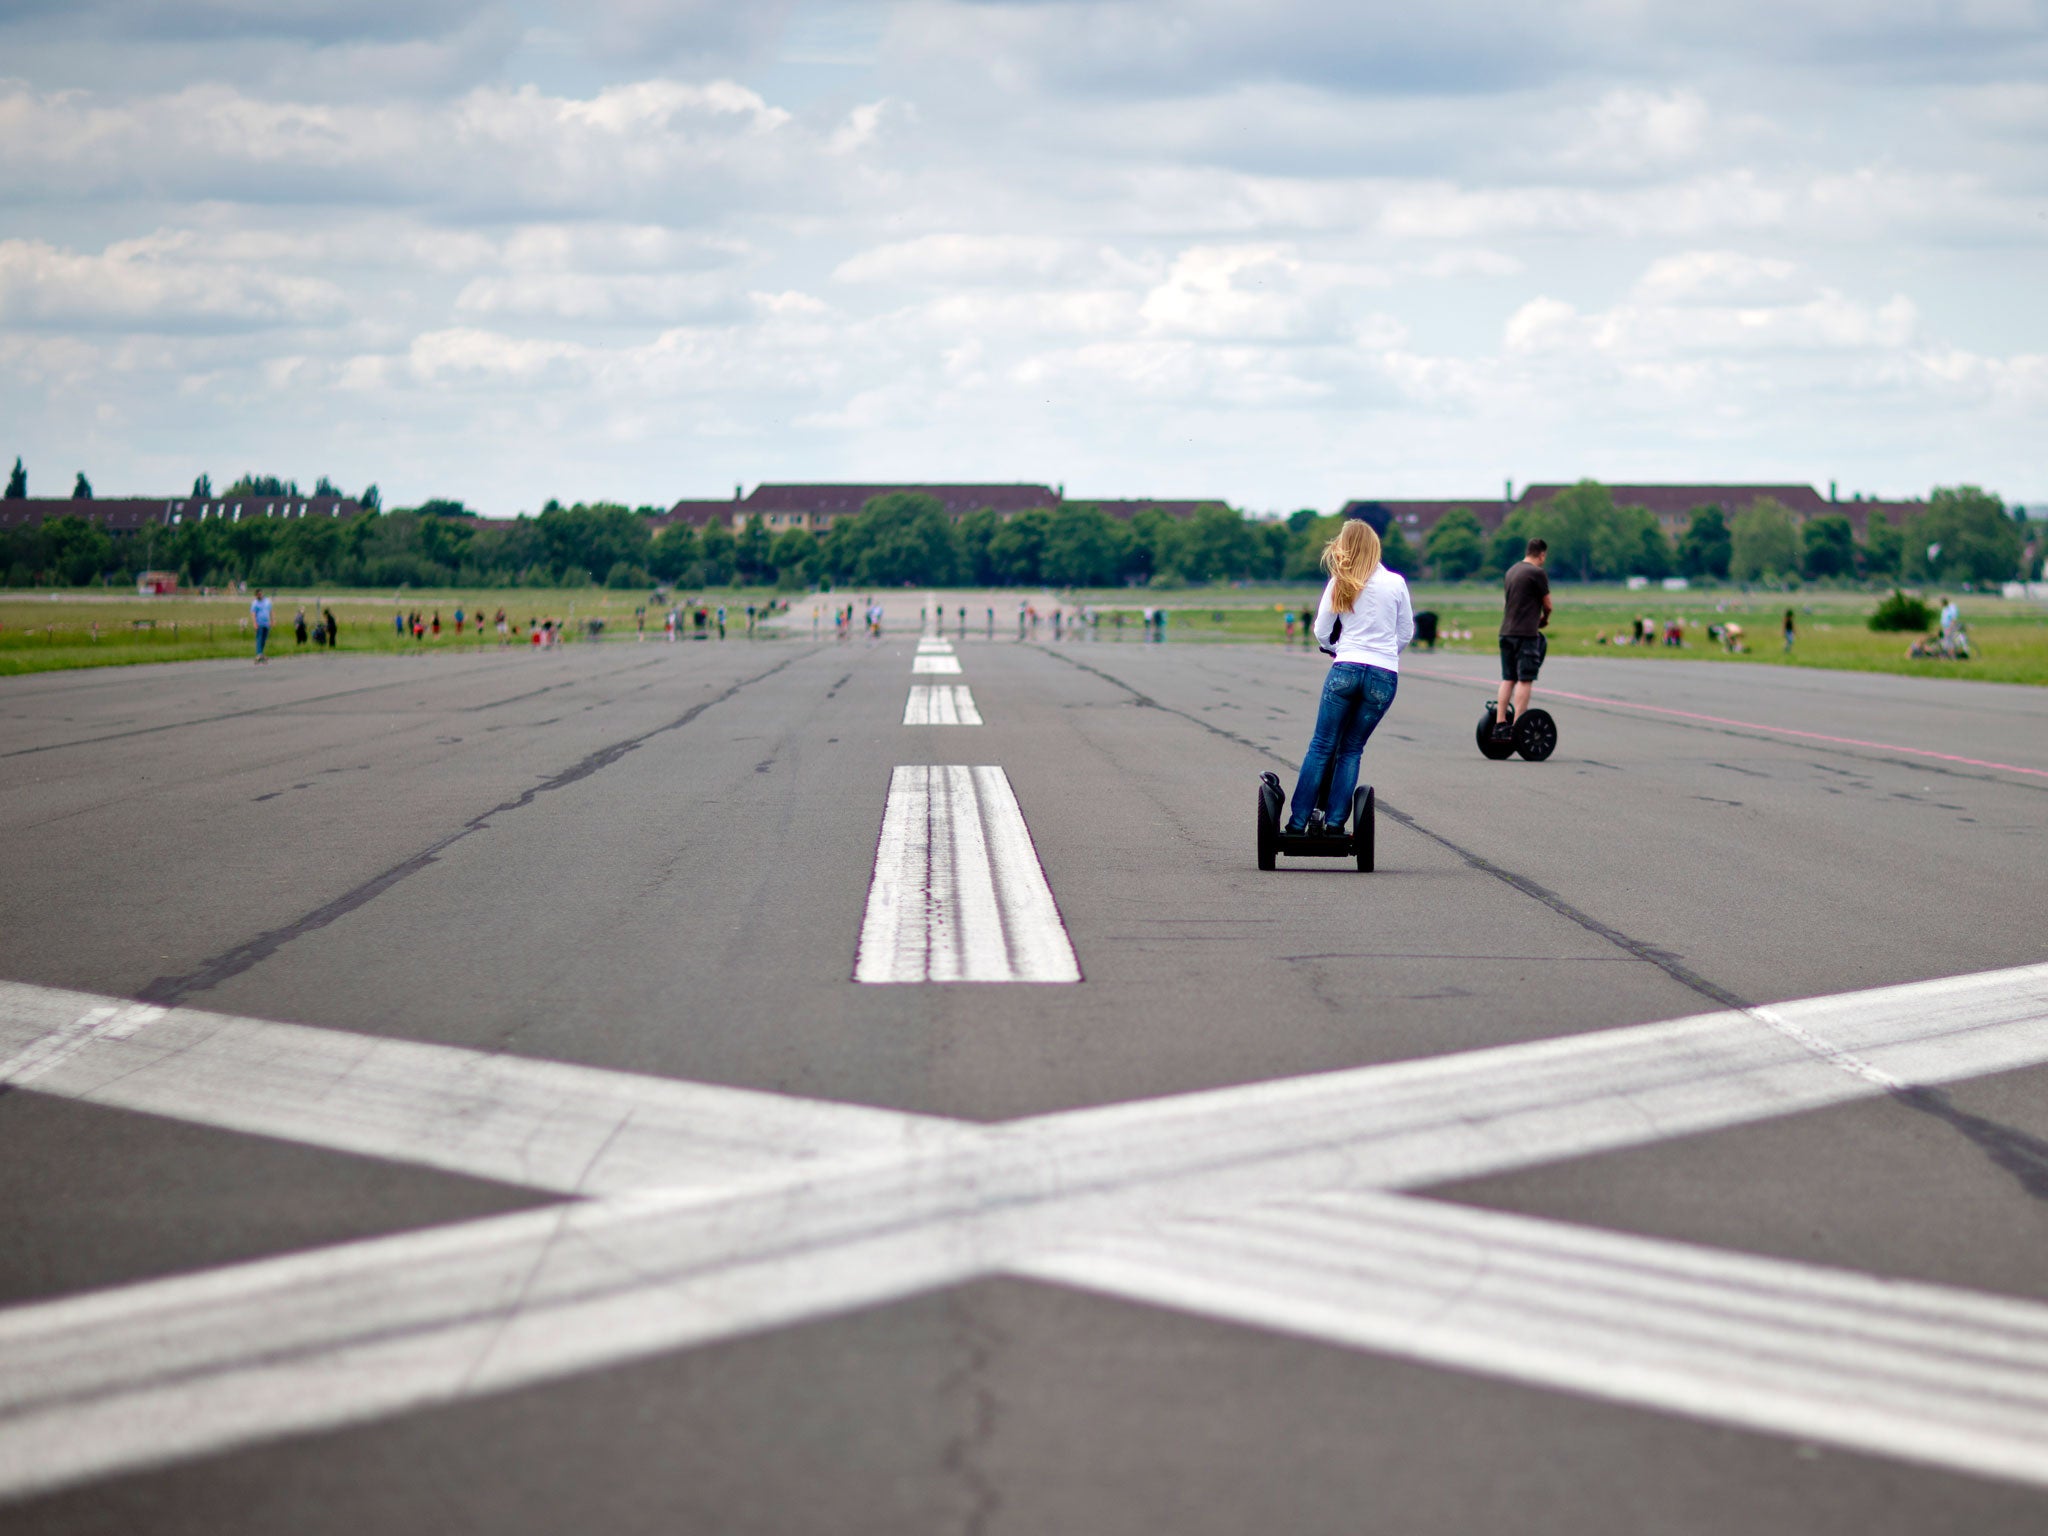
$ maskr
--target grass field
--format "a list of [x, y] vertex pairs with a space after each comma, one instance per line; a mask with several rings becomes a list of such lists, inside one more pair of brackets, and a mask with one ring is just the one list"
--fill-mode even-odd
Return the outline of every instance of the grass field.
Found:
[[[1991, 596], [1963, 594], [1958, 598], [1975, 657], [1967, 661], [1908, 658], [1912, 634], [1872, 632], [1865, 623], [1878, 598], [1866, 593], [1806, 589], [1793, 595], [1705, 589], [1685, 592], [1631, 591], [1616, 585], [1560, 585], [1552, 591], [1556, 610], [1549, 633], [1551, 655], [1599, 655], [1650, 663], [1675, 660], [1710, 660], [1732, 664], [1838, 669], [2048, 685], [2048, 608]], [[1162, 594], [1155, 603], [1168, 609], [1168, 641], [1282, 641], [1284, 609], [1314, 606], [1315, 589], [1277, 587]], [[1495, 655], [1501, 598], [1492, 586], [1416, 584], [1413, 594], [1416, 609], [1436, 611], [1442, 632], [1470, 630], [1472, 639], [1444, 639], [1442, 650]], [[1115, 638], [1114, 614], [1125, 614], [1125, 635], [1139, 638], [1140, 611], [1126, 591], [1076, 594], [1075, 600], [1101, 609], [1101, 638]], [[1660, 633], [1669, 618], [1682, 620], [1684, 641], [1681, 647], [1615, 645], [1637, 616], [1654, 620]], [[1741, 625], [1745, 650], [1737, 654], [1707, 639], [1708, 625]], [[1783, 649], [1780, 627], [1786, 607], [1794, 608], [1797, 639], [1789, 656]]]
[[[1867, 593], [1808, 590], [1791, 595], [1706, 589], [1681, 593], [1560, 585], [1550, 637], [1552, 655], [1601, 655], [1653, 664], [1678, 659], [1956, 677], [2048, 686], [2048, 608], [1986, 596], [1959, 599], [1976, 655], [1971, 661], [1909, 659], [1910, 634], [1872, 633], [1864, 623], [1877, 598]], [[247, 596], [150, 598], [73, 592], [0, 594], [0, 675], [67, 668], [251, 656]], [[586, 589], [487, 592], [329, 593], [318, 597], [341, 621], [341, 650], [395, 653], [497, 645], [495, 630], [454, 632], [454, 609], [504, 611], [522, 635], [535, 620], [567, 621], [573, 641], [586, 642], [588, 621], [603, 621], [606, 639], [632, 634], [646, 593]], [[1141, 610], [1147, 603], [1168, 610], [1168, 642], [1281, 643], [1284, 611], [1314, 604], [1316, 588], [1272, 586], [1189, 590], [1140, 595], [1126, 589], [1066, 595], [1101, 615], [1095, 635], [1102, 642], [1142, 643]], [[1444, 632], [1470, 630], [1472, 639], [1445, 639], [1446, 651], [1494, 655], [1500, 598], [1493, 586], [1417, 584], [1415, 606], [1437, 612]], [[288, 594], [277, 598], [270, 652], [281, 661], [316, 654], [294, 642], [292, 616], [303, 601], [311, 624], [317, 600]], [[1635, 616], [1684, 622], [1683, 647], [1613, 645]], [[708, 595], [703, 601], [727, 604], [731, 632], [744, 633], [744, 606], [774, 600], [765, 589]], [[442, 616], [441, 634], [418, 643], [394, 630], [393, 615], [415, 611]], [[1740, 624], [1747, 649], [1738, 655], [1707, 640], [1707, 625]], [[1790, 656], [1783, 651], [1779, 624], [1786, 606], [1794, 607], [1798, 637]], [[798, 612], [820, 599], [808, 594], [789, 599]], [[661, 615], [649, 612], [649, 630], [659, 632]]]
[[[148, 598], [69, 592], [0, 594], [0, 675], [84, 667], [253, 656], [253, 632], [248, 628], [249, 595]], [[310, 629], [322, 605], [335, 612], [342, 651], [393, 653], [498, 645], [494, 628], [478, 634], [469, 615], [479, 610], [493, 617], [501, 607], [523, 642], [531, 623], [552, 619], [565, 624], [571, 641], [587, 641], [589, 620], [601, 620], [608, 638], [635, 632], [635, 609], [646, 604], [648, 594], [591, 588], [572, 591], [526, 589], [485, 593], [431, 592], [393, 596], [355, 592], [276, 596], [269, 653], [279, 661], [326, 654], [294, 640], [293, 615], [303, 605]], [[716, 594], [709, 601], [726, 603], [731, 629], [744, 632], [746, 603], [766, 604], [774, 595], [759, 590]], [[416, 642], [394, 628], [394, 616], [417, 611], [425, 618], [440, 614], [441, 633]], [[647, 614], [650, 631], [660, 632], [662, 612]], [[458, 606], [466, 613], [463, 633], [453, 629]]]

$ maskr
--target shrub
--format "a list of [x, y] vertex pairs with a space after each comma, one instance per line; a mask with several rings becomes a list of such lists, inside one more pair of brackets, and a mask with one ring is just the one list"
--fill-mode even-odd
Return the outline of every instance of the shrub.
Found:
[[607, 574], [605, 586], [614, 590], [632, 590], [651, 586], [653, 579], [645, 569], [621, 560], [614, 563]]
[[1896, 590], [1882, 600], [1868, 622], [1873, 631], [1907, 631], [1924, 632], [1933, 624], [1933, 613], [1925, 602]]

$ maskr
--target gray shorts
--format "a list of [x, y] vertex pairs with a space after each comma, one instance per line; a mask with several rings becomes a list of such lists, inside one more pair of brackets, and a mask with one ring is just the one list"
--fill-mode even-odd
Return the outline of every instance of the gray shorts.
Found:
[[1503, 680], [1509, 682], [1532, 683], [1536, 681], [1547, 650], [1546, 638], [1540, 634], [1535, 636], [1501, 636], [1499, 640]]

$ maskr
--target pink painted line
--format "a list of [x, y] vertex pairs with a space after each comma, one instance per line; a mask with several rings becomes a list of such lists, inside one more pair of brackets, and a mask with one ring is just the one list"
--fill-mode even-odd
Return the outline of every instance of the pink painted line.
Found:
[[[1898, 745], [1817, 733], [1734, 719], [1563, 691], [1543, 685], [1541, 690], [1544, 695], [1750, 730], [1835, 744], [1855, 746], [2048, 779], [2048, 770], [2020, 766]], [[1403, 670], [1436, 680], [1459, 683], [1488, 683], [1490, 679], [1441, 674], [1410, 667]]]

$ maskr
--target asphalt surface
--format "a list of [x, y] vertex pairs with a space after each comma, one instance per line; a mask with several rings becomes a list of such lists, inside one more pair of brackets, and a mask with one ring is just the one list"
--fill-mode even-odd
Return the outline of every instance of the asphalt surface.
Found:
[[[1473, 747], [1488, 657], [1414, 654], [1364, 764], [1382, 799], [1375, 874], [1338, 862], [1253, 866], [1254, 780], [1271, 767], [1291, 786], [1325, 664], [1282, 647], [958, 639], [983, 727], [903, 727], [916, 625], [899, 620], [881, 642], [781, 638], [165, 667], [0, 679], [0, 979], [985, 1124], [2039, 962], [2048, 792], [2048, 690], [1698, 663], [1553, 659], [1542, 678], [1562, 741], [1549, 763], [1485, 762]], [[2048, 1527], [2048, 1491], [1411, 1362], [1025, 1280], [998, 1277], [426, 1410], [128, 1472], [0, 1507], [2, 1531], [763, 1531], [2036, 1532]], [[1936, 1110], [1886, 1097], [1434, 1188], [1448, 1202], [2048, 1301], [2048, 1067], [1959, 1083]], [[538, 1191], [15, 1090], [0, 1096], [0, 1302], [24, 1303], [546, 1204]], [[1008, 774], [1085, 979], [1080, 985], [857, 986], [851, 979], [892, 767], [997, 763]]]

